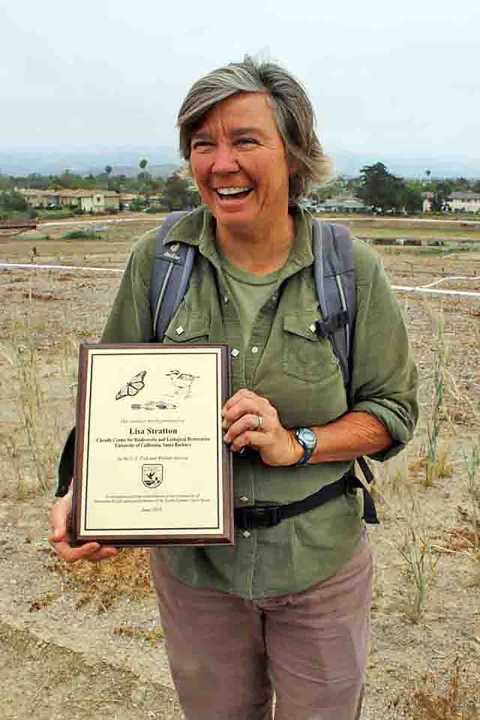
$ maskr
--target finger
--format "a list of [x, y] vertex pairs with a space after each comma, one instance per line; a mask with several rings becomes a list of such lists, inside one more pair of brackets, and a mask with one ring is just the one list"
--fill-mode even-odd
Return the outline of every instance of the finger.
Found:
[[224, 441], [227, 443], [231, 443], [237, 437], [247, 431], [254, 431], [258, 433], [260, 432], [264, 433], [267, 429], [265, 420], [263, 416], [256, 414], [245, 414], [229, 426], [227, 431], [224, 436]]
[[262, 400], [263, 398], [252, 391], [245, 388], [238, 391], [228, 400], [223, 407], [222, 412], [224, 414], [230, 410], [234, 405], [243, 400], [256, 400], [254, 399]]
[[66, 537], [68, 527], [70, 523], [72, 506], [71, 501], [71, 497], [66, 496], [57, 501], [52, 507], [50, 519], [50, 535], [53, 541], [58, 541]]
[[230, 447], [233, 452], [241, 452], [242, 448], [251, 447], [255, 449], [260, 449], [271, 444], [271, 439], [266, 434], [258, 431], [248, 430], [236, 437], [232, 442]]
[[272, 406], [265, 400], [258, 398], [254, 401], [243, 398], [225, 412], [223, 424], [224, 429], [228, 429], [231, 425], [245, 415], [267, 417], [272, 415]]
[[78, 547], [73, 547], [67, 542], [63, 542], [51, 543], [56, 553], [68, 563], [72, 563], [81, 560], [97, 561], [110, 558], [116, 556], [119, 551], [115, 548], [108, 546], [102, 546], [98, 543], [94, 542], [88, 543]]

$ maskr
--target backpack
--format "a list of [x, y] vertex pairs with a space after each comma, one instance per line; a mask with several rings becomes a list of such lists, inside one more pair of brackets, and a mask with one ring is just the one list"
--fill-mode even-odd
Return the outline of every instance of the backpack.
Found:
[[[329, 340], [340, 365], [348, 403], [351, 407], [351, 352], [356, 311], [355, 274], [352, 237], [347, 227], [313, 219], [312, 248], [314, 256], [313, 272], [319, 305], [323, 319], [316, 322], [316, 331], [318, 336]], [[157, 235], [154, 261], [150, 285], [150, 304], [152, 320], [151, 342], [161, 342], [167, 328], [187, 291], [197, 252], [196, 246], [173, 242], [166, 245], [165, 239], [168, 232], [187, 212], [171, 212], [163, 222]], [[373, 500], [366, 486], [352, 474], [348, 474], [335, 482], [322, 488], [316, 493], [303, 500], [282, 507], [285, 511], [282, 517], [289, 517], [314, 508], [327, 501], [357, 488], [363, 491], [365, 521], [372, 524], [379, 524]], [[75, 437], [75, 428], [67, 438], [61, 457], [58, 470], [59, 479], [56, 496], [66, 495], [73, 473], [73, 460]], [[373, 480], [373, 474], [364, 458], [357, 458], [358, 463], [368, 484]], [[236, 511], [235, 521], [241, 527], [247, 527], [239, 511], [238, 518]], [[241, 512], [249, 511], [246, 507]], [[265, 526], [269, 525], [267, 517]]]

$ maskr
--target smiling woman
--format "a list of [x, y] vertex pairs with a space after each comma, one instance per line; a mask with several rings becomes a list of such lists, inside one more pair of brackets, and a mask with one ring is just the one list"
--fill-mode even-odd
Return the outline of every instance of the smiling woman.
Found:
[[[355, 459], [368, 454], [380, 461], [398, 452], [411, 437], [417, 416], [416, 375], [401, 314], [377, 256], [368, 246], [353, 242], [357, 302], [349, 393], [331, 343], [318, 329], [328, 324], [320, 311], [313, 270], [312, 234], [314, 220], [298, 203], [311, 182], [321, 182], [327, 166], [314, 130], [313, 107], [299, 82], [275, 63], [256, 63], [248, 58], [210, 72], [191, 87], [179, 112], [180, 146], [202, 198], [203, 206], [179, 219], [163, 237], [166, 244], [182, 243], [196, 247], [189, 287], [165, 332], [165, 342], [227, 343], [231, 350], [233, 394], [223, 407], [224, 440], [232, 450], [236, 531], [234, 547], [157, 547], [152, 550], [152, 573], [174, 681], [187, 720], [268, 720], [274, 711], [276, 720], [354, 720], [359, 717], [367, 654], [372, 567], [361, 501], [349, 484]], [[135, 245], [102, 338], [108, 344], [151, 341], [150, 281], [157, 243], [150, 233]], [[72, 499], [69, 493], [53, 508], [51, 543], [67, 560], [109, 558], [116, 550], [94, 544], [72, 549], [66, 525]], [[331, 495], [331, 487], [341, 487], [341, 494]]]

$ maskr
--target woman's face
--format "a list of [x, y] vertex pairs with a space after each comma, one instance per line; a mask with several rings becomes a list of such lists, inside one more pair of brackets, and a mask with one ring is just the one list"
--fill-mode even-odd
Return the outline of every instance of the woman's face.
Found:
[[203, 123], [192, 136], [190, 161], [192, 174], [201, 195], [203, 203], [209, 208], [219, 224], [234, 230], [239, 229], [251, 231], [259, 230], [288, 213], [289, 170], [285, 148], [266, 95], [262, 93], [244, 93], [230, 98], [216, 105], [207, 115]]

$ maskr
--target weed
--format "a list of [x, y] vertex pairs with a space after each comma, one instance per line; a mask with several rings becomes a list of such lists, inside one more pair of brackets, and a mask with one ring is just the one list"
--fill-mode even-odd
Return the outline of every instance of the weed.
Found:
[[439, 451], [439, 438], [445, 419], [445, 369], [448, 358], [448, 350], [444, 342], [444, 325], [442, 315], [436, 315], [435, 320], [435, 335], [436, 343], [434, 351], [434, 360], [432, 390], [432, 399], [429, 417], [427, 423], [427, 444], [425, 470], [425, 479], [424, 483], [426, 487], [431, 487], [440, 473], [445, 471], [445, 464], [440, 462]]
[[475, 551], [478, 552], [480, 548], [478, 539], [480, 527], [480, 483], [478, 480], [478, 473], [480, 466], [480, 442], [475, 442], [471, 447], [466, 459], [467, 474], [468, 480], [468, 489], [471, 507], [471, 512], [475, 538]]
[[160, 644], [164, 640], [164, 635], [162, 629], [146, 630], [126, 625], [115, 626], [113, 631], [114, 635], [122, 637], [134, 638], [136, 639], [143, 640], [155, 646]]
[[148, 551], [137, 548], [125, 550], [117, 556], [101, 563], [92, 563], [84, 560], [71, 565], [52, 555], [48, 565], [49, 569], [60, 573], [71, 587], [81, 591], [81, 595], [77, 603], [77, 608], [94, 601], [98, 612], [103, 612], [113, 605], [117, 599], [127, 597], [134, 599], [143, 599], [151, 594]]
[[[37, 345], [28, 333], [25, 338], [19, 338], [16, 334], [12, 338], [10, 353], [4, 352], [13, 368], [13, 376], [16, 383], [16, 406], [22, 429], [29, 451], [35, 471], [37, 486], [46, 493], [50, 488], [49, 480], [52, 476], [55, 457], [54, 437], [56, 429], [55, 423], [45, 422], [46, 399], [41, 379]], [[10, 459], [15, 460], [15, 447], [10, 443]], [[22, 480], [17, 489], [23, 493], [25, 482], [22, 475]]]
[[423, 685], [413, 692], [408, 702], [412, 714], [408, 716], [413, 720], [479, 720], [480, 704], [478, 699], [480, 695], [480, 687], [475, 687], [468, 676], [467, 670], [463, 667], [459, 658], [457, 657], [450, 675], [448, 687], [444, 693], [439, 692], [436, 686], [437, 684], [432, 675], [426, 675], [423, 679]]
[[410, 605], [407, 612], [407, 616], [412, 623], [416, 624], [420, 621], [426, 601], [428, 590], [436, 571], [437, 563], [433, 556], [433, 550], [425, 522], [418, 504], [411, 493], [409, 505], [406, 509], [407, 524], [404, 529], [403, 540], [397, 547], [406, 564], [408, 573], [413, 583], [413, 591], [410, 596]]

